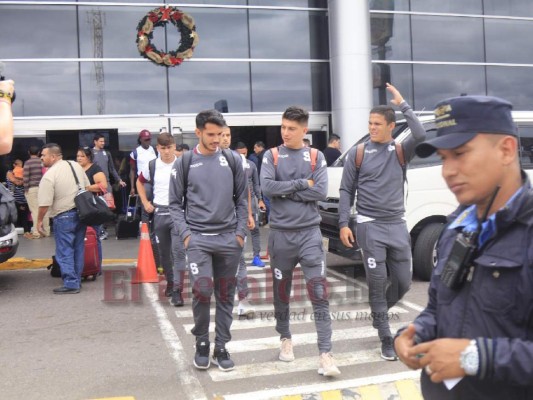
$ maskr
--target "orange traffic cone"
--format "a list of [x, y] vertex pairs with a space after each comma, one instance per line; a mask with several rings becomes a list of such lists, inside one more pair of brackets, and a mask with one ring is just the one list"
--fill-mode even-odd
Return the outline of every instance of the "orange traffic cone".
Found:
[[147, 224], [142, 222], [140, 237], [140, 243], [138, 255], [137, 268], [136, 272], [131, 281], [132, 284], [143, 283], [158, 283], [159, 280], [153, 254], [152, 247]]

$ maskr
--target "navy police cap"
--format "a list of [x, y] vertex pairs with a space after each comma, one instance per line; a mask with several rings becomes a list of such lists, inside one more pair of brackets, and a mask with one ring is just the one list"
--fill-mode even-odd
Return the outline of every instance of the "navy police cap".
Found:
[[479, 133], [505, 134], [517, 137], [517, 128], [513, 121], [511, 112], [513, 104], [501, 98], [488, 96], [463, 96], [446, 99], [437, 104], [434, 111], [437, 130], [436, 138], [420, 143], [415, 150], [416, 154], [422, 158], [428, 157], [438, 149], [452, 149], [462, 146], [472, 139]]

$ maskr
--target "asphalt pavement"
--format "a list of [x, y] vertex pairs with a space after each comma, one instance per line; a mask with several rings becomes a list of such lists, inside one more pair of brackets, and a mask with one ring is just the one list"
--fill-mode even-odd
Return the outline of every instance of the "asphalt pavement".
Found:
[[[212, 366], [208, 371], [198, 371], [192, 365], [194, 350], [193, 323], [190, 293], [185, 293], [185, 307], [172, 307], [164, 295], [165, 281], [158, 283], [130, 284], [135, 270], [140, 239], [115, 240], [112, 226], [108, 239], [103, 242], [104, 274], [95, 281], [83, 281], [81, 294], [57, 296], [51, 290], [61, 285], [61, 279], [52, 277], [39, 263], [50, 263], [55, 250], [54, 238], [31, 240], [22, 237], [16, 260], [0, 264], [0, 366], [0, 399], [49, 400], [113, 400], [274, 399], [278, 400], [311, 399], [420, 399], [418, 372], [408, 370], [402, 363], [383, 361], [379, 355], [379, 342], [368, 318], [367, 291], [363, 269], [344, 259], [328, 254], [328, 276], [333, 333], [334, 356], [343, 374], [333, 380], [317, 374], [316, 332], [302, 272], [297, 268], [294, 279], [291, 324], [297, 359], [291, 364], [278, 361], [279, 338], [273, 317], [271, 273], [268, 259], [266, 268], [249, 267], [248, 276], [255, 316], [251, 319], [234, 318], [231, 341], [227, 346], [237, 366], [233, 372], [223, 372]], [[394, 329], [414, 319], [427, 300], [427, 283], [415, 281], [409, 293], [393, 310]], [[265, 247], [269, 228], [261, 227], [261, 241]], [[245, 252], [248, 265], [251, 260], [251, 243], [248, 239]], [[215, 304], [211, 302], [211, 336], [214, 329]]]

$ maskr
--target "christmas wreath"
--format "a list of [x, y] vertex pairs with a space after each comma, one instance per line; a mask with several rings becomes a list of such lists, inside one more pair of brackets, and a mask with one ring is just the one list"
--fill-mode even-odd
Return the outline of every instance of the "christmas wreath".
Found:
[[[192, 57], [194, 49], [198, 43], [199, 38], [195, 30], [195, 22], [191, 16], [181, 11], [175, 7], [166, 6], [153, 9], [141, 19], [137, 27], [137, 46], [141, 55], [159, 65], [170, 67], [180, 65], [184, 60]], [[156, 27], [165, 26], [169, 21], [180, 31], [181, 39], [177, 50], [166, 53], [156, 48], [151, 42], [153, 35], [153, 31]]]

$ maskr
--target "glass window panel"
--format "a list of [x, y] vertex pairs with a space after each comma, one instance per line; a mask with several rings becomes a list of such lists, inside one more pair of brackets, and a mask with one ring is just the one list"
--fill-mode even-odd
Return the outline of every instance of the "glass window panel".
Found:
[[325, 12], [255, 10], [250, 10], [250, 30], [251, 58], [268, 58], [281, 59], [285, 58], [296, 59], [329, 59], [328, 44], [328, 21]]
[[252, 78], [253, 112], [281, 112], [291, 105], [299, 105], [310, 111], [331, 111], [329, 91], [329, 64], [325, 63], [252, 63]]
[[281, 6], [286, 7], [323, 8], [327, 8], [327, 0], [249, 0], [248, 3], [249, 5], [260, 6]]
[[399, 11], [409, 11], [409, 0], [368, 0], [370, 10], [378, 10]]
[[513, 105], [515, 110], [531, 110], [532, 106], [531, 100], [533, 97], [533, 86], [529, 84], [533, 72], [532, 68], [518, 67], [487, 67], [487, 94], [493, 96], [501, 97], [510, 101]]
[[473, 14], [480, 15], [483, 13], [482, 0], [469, 0], [453, 1], [431, 0], [411, 0], [411, 11], [420, 12], [450, 13], [463, 14]]
[[533, 125], [522, 125], [518, 124], [518, 129], [520, 136], [520, 155], [519, 153], [521, 163], [523, 168], [529, 169], [533, 168]]
[[249, 63], [241, 62], [189, 62], [169, 71], [170, 99], [170, 113], [196, 113], [202, 110], [214, 108], [217, 101], [226, 100], [229, 112], [250, 112], [250, 80]]
[[432, 111], [437, 103], [445, 98], [460, 96], [461, 94], [474, 95], [485, 95], [485, 72], [484, 67], [480, 66], [433, 65], [413, 65], [415, 105], [417, 110]]
[[[245, 5], [247, 4], [247, 0], [180, 0], [178, 4], [203, 4], [210, 5], [208, 4], [223, 5]], [[164, 1], [167, 3], [174, 3], [176, 2], [169, 0]], [[143, 2], [143, 0], [138, 0], [139, 2]], [[96, 1], [101, 1], [99, 0], [93, 0]], [[161, 1], [157, 2], [161, 3]]]
[[149, 62], [85, 62], [81, 63], [82, 102], [84, 115], [107, 114], [154, 114], [167, 112], [166, 83], [166, 69]]
[[507, 20], [501, 20], [485, 19], [486, 51], [487, 62], [506, 63], [533, 63], [533, 52], [529, 51], [531, 47], [531, 39], [533, 36], [533, 21]]
[[414, 110], [416, 105], [413, 101], [413, 93], [412, 89], [413, 85], [412, 70], [412, 64], [372, 64], [373, 72], [373, 106], [389, 104], [391, 97], [384, 85], [388, 82], [392, 83], [400, 92], [404, 98], [411, 106]]
[[533, 17], [533, 2], [530, 0], [508, 0], [504, 1], [500, 0], [484, 0], [484, 10], [486, 15], [514, 16], [521, 17]]
[[[105, 57], [141, 57], [136, 47], [136, 28], [140, 20], [153, 8], [123, 7], [89, 7], [80, 7], [80, 44], [82, 57], [93, 57], [99, 52]], [[194, 18], [200, 40], [193, 57], [218, 58], [248, 58], [247, 19], [246, 10], [231, 9], [199, 8], [179, 8]], [[152, 42], [159, 50], [168, 51], [177, 50], [181, 36], [177, 28], [168, 22], [166, 26], [154, 29]], [[95, 35], [99, 30], [99, 20], [101, 20], [101, 36]], [[168, 47], [165, 47], [165, 31], [166, 31]], [[100, 43], [100, 48], [95, 47]]]
[[473, 62], [484, 62], [483, 35], [483, 23], [482, 18], [417, 16], [412, 15], [413, 61], [450, 61]]
[[410, 25], [410, 19], [408, 15], [386, 14], [371, 14], [371, 21], [370, 19], [371, 28], [372, 59], [379, 60], [385, 60], [389, 59], [400, 60], [411, 60], [411, 48]]
[[16, 82], [16, 100], [13, 104], [13, 113], [15, 117], [32, 116], [80, 115], [79, 67], [77, 62], [20, 62], [18, 63], [10, 63], [5, 67], [10, 73], [6, 76]]
[[[2, 40], [0, 40], [0, 54], [6, 58], [78, 58], [76, 27], [76, 6], [61, 6], [33, 5], [29, 6], [15, 5], [0, 5], [0, 25], [2, 29]], [[31, 40], [25, 39], [31, 35]]]

